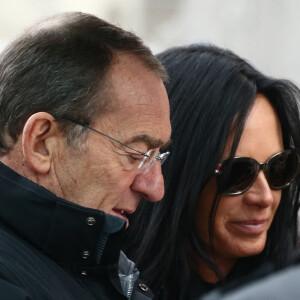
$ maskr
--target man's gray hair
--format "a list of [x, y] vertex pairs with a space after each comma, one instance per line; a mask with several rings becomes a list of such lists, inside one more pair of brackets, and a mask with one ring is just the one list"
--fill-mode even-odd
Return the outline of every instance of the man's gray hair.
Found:
[[96, 116], [108, 110], [112, 103], [108, 96], [99, 100], [105, 89], [106, 82], [105, 78], [114, 55], [121, 52], [133, 54], [144, 63], [146, 67], [157, 73], [163, 81], [167, 80], [167, 75], [164, 69], [156, 58], [137, 36], [131, 33], [89, 14], [74, 12], [61, 14], [46, 20], [29, 29], [25, 33], [6, 48], [0, 57], [0, 156], [9, 152], [23, 129], [25, 123], [32, 114], [42, 111], [47, 112], [56, 118], [62, 131], [67, 137], [68, 145], [75, 145], [76, 140], [81, 142], [87, 131], [81, 127], [62, 118], [67, 115], [89, 125]]

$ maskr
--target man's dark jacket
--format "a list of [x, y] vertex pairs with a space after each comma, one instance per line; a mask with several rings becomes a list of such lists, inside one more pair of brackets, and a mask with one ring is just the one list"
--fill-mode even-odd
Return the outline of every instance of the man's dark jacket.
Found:
[[143, 300], [152, 299], [152, 294], [145, 284], [138, 279], [139, 274], [133, 263], [120, 251], [124, 236], [125, 224], [124, 220], [107, 214], [101, 211], [83, 207], [57, 197], [51, 192], [16, 173], [5, 165], [0, 163], [0, 299], [10, 300], [37, 299], [51, 299], [55, 300], [76, 299], [86, 300], [93, 299], [107, 299], [120, 300], [124, 299]]

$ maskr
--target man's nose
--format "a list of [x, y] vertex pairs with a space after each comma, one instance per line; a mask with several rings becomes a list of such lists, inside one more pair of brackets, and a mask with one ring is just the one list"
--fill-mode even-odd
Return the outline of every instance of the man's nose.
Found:
[[164, 194], [164, 181], [161, 168], [161, 165], [159, 161], [156, 161], [151, 168], [148, 173], [144, 174], [142, 173], [136, 176], [131, 186], [131, 190], [132, 190], [141, 194], [142, 194], [143, 198], [144, 198], [152, 202], [156, 202], [162, 199], [162, 198]]

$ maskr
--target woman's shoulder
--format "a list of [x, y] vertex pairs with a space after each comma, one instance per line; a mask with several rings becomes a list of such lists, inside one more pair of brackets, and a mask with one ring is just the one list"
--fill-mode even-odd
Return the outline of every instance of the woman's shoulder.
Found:
[[190, 279], [188, 287], [187, 295], [187, 299], [197, 299], [201, 296], [211, 291], [219, 286], [219, 285], [217, 282], [216, 284], [205, 282], [200, 276], [195, 273], [192, 273]]

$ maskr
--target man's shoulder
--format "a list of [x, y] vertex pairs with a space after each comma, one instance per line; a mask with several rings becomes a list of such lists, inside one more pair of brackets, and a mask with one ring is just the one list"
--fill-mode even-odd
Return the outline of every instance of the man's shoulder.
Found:
[[22, 238], [9, 229], [1, 225], [0, 226], [0, 263], [8, 267], [10, 266], [11, 268], [23, 265], [30, 267], [36, 266], [36, 261], [40, 255], [40, 260], [46, 258], [42, 253], [31, 244], [27, 241]]
[[[55, 262], [41, 251], [5, 227], [0, 226], [0, 299], [3, 292], [10, 296], [2, 299], [79, 299], [75, 294], [88, 296], [82, 288]], [[20, 298], [13, 296], [20, 295]], [[91, 299], [87, 297], [84, 299]]]
[[0, 274], [4, 273], [7, 277], [11, 270], [15, 277], [18, 266], [19, 267], [25, 265], [32, 266], [30, 259], [33, 255], [33, 248], [25, 241], [21, 238], [16, 235], [11, 231], [0, 224]]
[[29, 291], [25, 288], [25, 284], [26, 278], [30, 275], [30, 271], [32, 267], [32, 263], [29, 256], [27, 260], [28, 249], [25, 245], [21, 238], [18, 238], [12, 233], [4, 227], [0, 225], [0, 291], [1, 299], [14, 299], [19, 300], [24, 299], [32, 299]]
[[32, 299], [28, 292], [27, 291], [8, 282], [1, 279], [0, 280], [0, 291], [1, 299], [5, 299], [22, 300], [28, 300]]
[[[70, 296], [77, 287], [84, 295], [85, 291], [78, 287], [73, 275], [70, 275], [56, 262], [42, 252], [33, 245], [4, 226], [0, 225], [0, 281], [2, 280], [0, 287], [0, 293], [2, 288], [6, 289], [7, 284], [7, 291], [12, 291], [12, 293], [19, 293], [20, 297], [26, 295], [25, 299], [31, 299], [28, 294], [33, 295], [33, 299], [40, 299], [37, 295], [41, 295], [46, 292], [51, 294], [56, 293], [60, 293], [60, 299], [80, 299], [75, 296], [68, 298], [68, 291], [67, 286], [73, 286]], [[153, 294], [147, 285], [140, 278], [139, 272], [132, 261], [121, 251], [118, 266], [119, 277], [123, 291], [126, 290], [125, 295], [130, 296], [132, 300], [148, 300], [153, 299]], [[101, 282], [98, 282], [98, 289], [101, 285]], [[17, 297], [11, 297], [11, 299], [20, 299]], [[54, 291], [51, 287], [56, 287]]]

